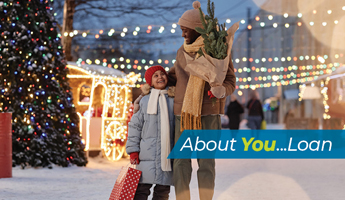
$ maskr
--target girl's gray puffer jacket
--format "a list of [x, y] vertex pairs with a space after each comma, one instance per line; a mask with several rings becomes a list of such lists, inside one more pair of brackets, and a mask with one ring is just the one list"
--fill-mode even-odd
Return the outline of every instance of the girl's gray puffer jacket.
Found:
[[[138, 170], [142, 171], [142, 174], [139, 183], [155, 184], [166, 185], [173, 185], [172, 176], [172, 171], [162, 171], [161, 166], [161, 128], [160, 111], [159, 102], [157, 106], [158, 110], [156, 115], [151, 114], [147, 114], [147, 110], [148, 102], [151, 94], [145, 96], [141, 99], [139, 103], [140, 107], [139, 111], [132, 116], [131, 120], [128, 125], [128, 138], [126, 146], [126, 150], [128, 154], [135, 152], [139, 152], [139, 158], [140, 162], [137, 166]], [[174, 141], [174, 114], [173, 109], [174, 99], [170, 97], [169, 98], [167, 94], [165, 95], [167, 102], [170, 126], [170, 136], [171, 148], [173, 147]]]

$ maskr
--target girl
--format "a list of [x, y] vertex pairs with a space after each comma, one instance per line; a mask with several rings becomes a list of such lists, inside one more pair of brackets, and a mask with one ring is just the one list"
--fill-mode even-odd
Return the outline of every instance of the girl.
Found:
[[140, 106], [139, 111], [133, 115], [128, 128], [128, 138], [126, 146], [126, 151], [130, 156], [131, 164], [137, 164], [137, 169], [143, 172], [142, 173], [134, 199], [135, 200], [146, 200], [150, 194], [150, 189], [154, 183], [155, 185], [152, 199], [163, 200], [169, 199], [170, 187], [173, 183], [172, 178], [172, 164], [171, 160], [167, 158], [173, 146], [174, 138], [173, 139], [174, 127], [173, 98], [169, 97], [166, 88], [168, 80], [167, 73], [162, 66], [152, 66], [146, 71], [145, 76], [146, 82], [152, 87], [149, 95], [142, 97], [139, 104]]

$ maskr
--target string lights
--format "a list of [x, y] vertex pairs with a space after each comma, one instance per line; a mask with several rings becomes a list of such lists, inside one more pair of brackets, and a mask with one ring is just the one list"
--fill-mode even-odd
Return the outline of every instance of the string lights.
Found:
[[[146, 68], [150, 65], [159, 64], [171, 65], [171, 66], [175, 63], [175, 59], [170, 60], [156, 59], [158, 60], [135, 59], [120, 57], [118, 58], [113, 58], [109, 60], [105, 59], [96, 59], [93, 61], [90, 59], [85, 59], [79, 58], [77, 63], [82, 64], [89, 64], [89, 65], [94, 63], [98, 65], [101, 65], [105, 67], [119, 69], [117, 68], [125, 69], [123, 68], [132, 69], [136, 69], [143, 64]], [[249, 58], [245, 57], [239, 58], [233, 58], [233, 62], [236, 63], [247, 62], [248, 59], [249, 63], [253, 62], [257, 64], [268, 62], [270, 63], [273, 62], [297, 61], [310, 60], [318, 60], [322, 63], [324, 63], [325, 59], [329, 59], [329, 55], [324, 55], [322, 56], [318, 55], [314, 56], [314, 55], [309, 56], [309, 55], [304, 56], [297, 56], [291, 57], [292, 56], [278, 58], [278, 57], [271, 58], [267, 58], [263, 57], [254, 59], [255, 58]], [[258, 72], [267, 72], [283, 70], [286, 71], [286, 68], [281, 69], [275, 68], [270, 70], [263, 67], [260, 68], [256, 67], [245, 67], [241, 68], [235, 69], [235, 71], [240, 73], [253, 71]], [[343, 53], [335, 54], [334, 57], [336, 59], [344, 57]], [[301, 66], [306, 68], [315, 69], [315, 67], [311, 68], [311, 64], [307, 66]], [[146, 66], [145, 64], [150, 64]], [[290, 71], [292, 69], [287, 69]], [[293, 69], [296, 70], [298, 69]]]
[[[235, 73], [236, 72], [240, 74], [242, 73], [253, 72], [258, 73], [262, 72], [269, 73], [290, 72], [289, 74], [279, 75], [256, 76], [248, 77], [237, 77], [236, 80], [239, 83], [244, 82], [242, 83], [253, 81], [272, 81], [272, 83], [260, 84], [254, 86], [257, 88], [277, 86], [282, 83], [274, 83], [280, 80], [290, 79], [293, 78], [293, 80], [284, 81], [284, 84], [289, 85], [298, 83], [311, 79], [302, 79], [300, 78], [312, 76], [317, 76], [329, 73], [333, 71], [338, 67], [342, 65], [341, 63], [328, 63], [330, 64], [307, 65], [303, 65], [299, 66], [293, 65], [286, 67], [273, 67], [269, 68], [265, 67], [246, 67], [235, 69]], [[161, 64], [163, 62], [160, 58], [156, 61], [151, 60], [147, 63], [151, 65], [139, 65], [140, 63], [145, 64], [148, 62], [144, 59], [126, 59], [122, 57], [117, 59], [115, 58], [111, 59], [112, 64], [108, 63], [106, 59], [103, 59], [103, 66], [110, 68], [119, 68], [124, 69], [125, 67], [129, 69], [146, 70], [152, 65], [157, 63]], [[305, 55], [307, 56], [291, 57], [287, 57], [286, 60], [292, 61], [303, 60], [315, 60], [321, 56], [311, 56]], [[261, 62], [279, 62], [283, 60], [285, 61], [284, 57], [280, 58], [276, 57], [274, 58], [267, 58], [255, 59], [255, 63], [258, 64]], [[242, 84], [236, 86], [236, 89], [246, 89], [254, 87], [250, 85], [240, 85]], [[238, 58], [234, 59], [236, 63], [248, 61], [245, 56], [240, 59]], [[342, 58], [344, 54], [335, 54], [334, 57], [335, 59]], [[330, 57], [327, 55], [322, 56], [323, 61], [324, 61]], [[86, 63], [82, 59], [78, 59], [78, 63]], [[100, 59], [96, 59], [95, 62], [97, 64], [101, 64]], [[125, 62], [125, 64], [115, 64], [117, 60], [121, 62]], [[139, 77], [138, 82], [145, 82], [145, 80]], [[93, 62], [87, 58], [86, 62], [91, 63]], [[249, 58], [250, 63], [254, 61], [253, 58]], [[164, 63], [169, 64], [169, 60], [165, 60]], [[306, 70], [315, 70], [308, 72], [302, 72]], [[140, 87], [142, 85], [137, 83], [136, 87]], [[169, 71], [170, 67], [166, 67], [166, 70]], [[176, 61], [172, 60], [171, 62], [172, 64]], [[295, 73], [298, 71], [300, 73]], [[133, 65], [129, 64], [132, 63]]]
[[323, 96], [324, 113], [323, 116], [324, 119], [329, 119], [332, 117], [328, 114], [329, 110], [329, 106], [327, 102], [328, 100], [328, 93], [327, 95], [328, 88], [328, 84], [330, 80], [330, 77], [327, 77], [325, 82], [321, 81], [321, 93]]
[[[176, 33], [177, 23], [171, 23], [164, 25], [155, 25], [139, 26], [125, 27], [121, 27], [106, 29], [94, 30], [96, 29], [84, 30], [75, 30], [71, 32], [66, 32], [62, 35], [65, 37], [69, 37], [82, 36], [82, 37], [93, 36], [97, 39], [101, 36], [99, 35], [107, 34], [108, 36], [112, 36], [116, 33], [122, 37], [128, 36], [131, 29], [132, 36], [136, 36], [140, 33], [141, 34], [151, 34], [154, 30], [160, 33], [167, 33], [169, 32], [173, 34]], [[270, 25], [264, 22], [260, 22], [258, 28], [262, 28], [267, 26], [271, 26], [274, 28], [281, 26], [288, 28], [292, 25], [297, 25], [298, 27], [302, 26], [302, 21], [295, 24], [287, 23], [283, 23], [281, 24], [276, 22]], [[278, 16], [282, 15], [276, 15], [268, 14], [261, 17], [257, 16], [253, 18], [258, 22], [262, 19], [266, 18], [270, 21], [274, 20]], [[298, 15], [293, 15], [288, 13], [284, 13], [283, 16], [286, 19], [290, 17], [295, 17], [302, 18], [304, 14], [300, 13], [296, 14]], [[228, 25], [233, 21], [237, 21], [234, 19], [226, 18], [222, 18], [219, 20], [224, 20]], [[249, 30], [253, 29], [253, 25], [250, 24], [245, 28]], [[243, 19], [239, 19], [241, 24], [245, 24], [247, 20]], [[311, 20], [308, 24], [311, 26], [317, 25]], [[319, 22], [323, 26], [328, 26], [327, 22]], [[330, 16], [333, 12], [333, 10], [327, 10], [327, 12]], [[340, 20], [334, 20], [334, 24], [337, 25]], [[318, 13], [316, 9], [312, 11], [315, 15]], [[170, 25], [171, 26], [170, 31], [166, 31]], [[344, 11], [344, 6], [340, 9]]]

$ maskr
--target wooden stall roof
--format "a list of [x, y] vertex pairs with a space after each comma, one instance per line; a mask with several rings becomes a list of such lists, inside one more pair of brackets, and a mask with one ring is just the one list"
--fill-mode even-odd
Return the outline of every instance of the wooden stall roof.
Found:
[[92, 75], [97, 75], [110, 76], [108, 75], [115, 77], [125, 77], [126, 75], [125, 73], [119, 70], [112, 68], [105, 67], [100, 65], [94, 65], [82, 64], [78, 64], [75, 62], [67, 62], [67, 65], [72, 66], [79, 68], [79, 69], [72, 68], [72, 70], [70, 67], [70, 74], [80, 74], [80, 73]]

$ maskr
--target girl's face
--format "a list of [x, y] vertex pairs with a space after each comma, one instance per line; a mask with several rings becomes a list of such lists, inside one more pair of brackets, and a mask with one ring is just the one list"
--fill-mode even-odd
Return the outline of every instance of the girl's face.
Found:
[[168, 81], [166, 74], [162, 71], [161, 70], [157, 70], [153, 75], [152, 77], [152, 81], [151, 86], [152, 86], [156, 89], [165, 89], [166, 86]]

